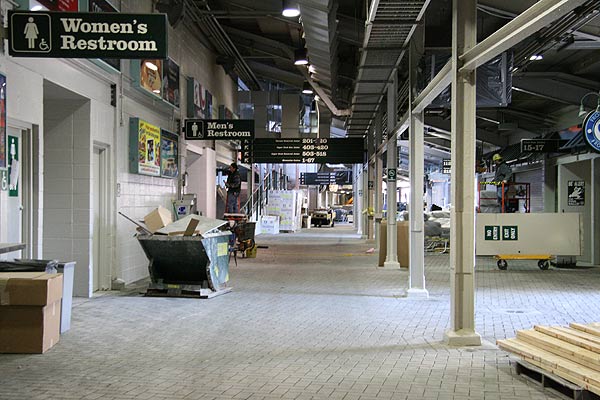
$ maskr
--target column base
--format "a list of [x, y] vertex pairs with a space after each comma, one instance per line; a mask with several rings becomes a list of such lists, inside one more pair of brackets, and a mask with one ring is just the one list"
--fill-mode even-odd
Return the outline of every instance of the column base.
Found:
[[455, 331], [450, 330], [445, 333], [445, 341], [447, 345], [460, 347], [467, 346], [481, 346], [481, 336], [477, 333], [473, 331], [467, 331], [463, 330]]
[[428, 299], [429, 295], [428, 291], [426, 289], [422, 289], [413, 288], [406, 290], [406, 297], [412, 299]]
[[399, 269], [401, 268], [399, 262], [397, 261], [385, 261], [383, 267], [383, 268], [388, 269]]

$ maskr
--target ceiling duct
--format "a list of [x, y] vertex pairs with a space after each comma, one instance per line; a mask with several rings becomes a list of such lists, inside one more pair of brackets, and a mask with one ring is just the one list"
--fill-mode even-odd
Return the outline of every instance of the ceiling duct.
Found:
[[[374, 0], [371, 4], [366, 23], [364, 40], [362, 46], [357, 78], [354, 87], [352, 114], [348, 120], [347, 127], [348, 131], [355, 135], [363, 136], [367, 133], [383, 100], [387, 85], [393, 73], [399, 65], [414, 31], [422, 19], [430, 0], [417, 0], [413, 1], [397, 0]], [[360, 115], [354, 115], [360, 102]]]

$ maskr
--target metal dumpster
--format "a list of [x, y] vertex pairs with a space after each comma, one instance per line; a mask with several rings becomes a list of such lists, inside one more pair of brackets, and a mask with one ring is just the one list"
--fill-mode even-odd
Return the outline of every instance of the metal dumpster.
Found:
[[137, 235], [137, 238], [149, 260], [149, 271], [151, 282], [146, 293], [147, 296], [171, 296], [209, 298], [232, 290], [226, 285], [229, 280], [229, 254], [228, 245], [231, 232], [220, 232], [200, 236]]

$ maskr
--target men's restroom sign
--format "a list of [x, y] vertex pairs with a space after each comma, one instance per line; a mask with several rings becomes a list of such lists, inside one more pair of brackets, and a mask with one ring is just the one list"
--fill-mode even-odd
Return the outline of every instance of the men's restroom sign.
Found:
[[[35, 13], [20, 13], [11, 15], [11, 29], [12, 37], [11, 48], [13, 52], [17, 53], [21, 52], [26, 53], [48, 53], [52, 50], [51, 45], [52, 41], [51, 32], [51, 22], [49, 14]], [[19, 29], [24, 26], [24, 29]], [[14, 28], [19, 28], [18, 31]]]

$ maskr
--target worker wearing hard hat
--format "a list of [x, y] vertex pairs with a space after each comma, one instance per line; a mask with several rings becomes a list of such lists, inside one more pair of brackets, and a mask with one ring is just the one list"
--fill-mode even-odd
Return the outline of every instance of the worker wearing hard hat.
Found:
[[[497, 186], [497, 193], [498, 201], [501, 208], [502, 206], [502, 198], [504, 194], [504, 208], [501, 212], [506, 212], [507, 206], [508, 201], [507, 200], [508, 185], [507, 184], [512, 176], [512, 171], [510, 167], [505, 162], [500, 154], [497, 153], [493, 155], [492, 159], [496, 167], [495, 172], [494, 181]], [[501, 190], [504, 182], [504, 192]]]

